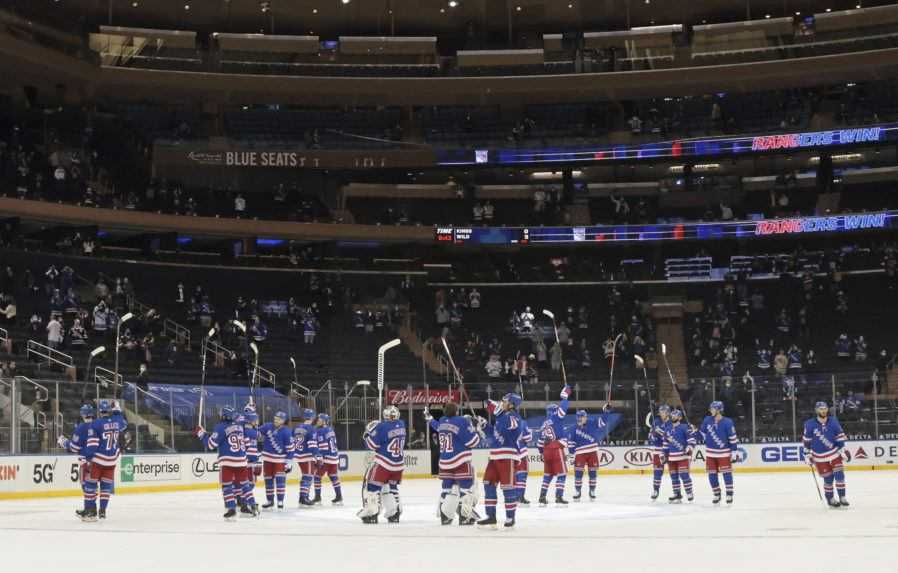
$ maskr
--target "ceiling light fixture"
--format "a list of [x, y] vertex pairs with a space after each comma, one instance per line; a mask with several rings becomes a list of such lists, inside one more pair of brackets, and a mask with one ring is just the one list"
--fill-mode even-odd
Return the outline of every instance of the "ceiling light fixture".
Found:
[[454, 8], [458, 6], [458, 4], [457, 0], [451, 0], [447, 3], [450, 8]]

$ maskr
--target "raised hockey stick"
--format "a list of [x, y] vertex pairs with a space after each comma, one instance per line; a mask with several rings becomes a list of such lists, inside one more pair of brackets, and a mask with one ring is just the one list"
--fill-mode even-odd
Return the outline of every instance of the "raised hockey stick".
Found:
[[563, 354], [563, 349], [560, 342], [558, 332], [557, 324], [555, 319], [555, 315], [547, 309], [543, 309], [543, 314], [551, 319], [553, 326], [555, 337], [556, 343], [558, 344], [561, 354], [561, 371], [564, 385], [567, 386], [568, 385], [565, 368]]
[[212, 328], [208, 333], [207, 337], [203, 340], [202, 347], [202, 356], [201, 365], [202, 369], [201, 374], [201, 380], [200, 397], [198, 409], [198, 426], [203, 426], [204, 418], [205, 392], [204, 388], [206, 380], [207, 354], [208, 351], [207, 342], [215, 333], [217, 329]]
[[624, 333], [620, 333], [613, 339], [613, 344], [609, 380], [609, 384], [608, 389], [606, 393], [606, 404], [611, 402], [613, 387], [614, 370], [616, 358], [616, 351], [619, 340]]
[[[679, 396], [679, 389], [677, 385], [676, 381], [670, 368], [667, 358], [666, 345], [662, 342], [661, 347], [663, 360], [665, 364], [668, 374], [675, 391], [676, 391]], [[688, 421], [688, 415], [685, 404], [681, 399], [681, 403], [683, 411], [684, 418]]]
[[647, 379], [647, 375], [644, 358], [639, 355], [634, 355], [635, 366], [643, 371], [643, 382], [649, 402], [649, 412], [646, 421], [646, 425], [651, 428], [654, 417], [654, 403], [648, 383]]
[[463, 377], [457, 368], [445, 337], [440, 338], [450, 364], [453, 370], [455, 377], [459, 384], [462, 398], [467, 404], [472, 416], [476, 419], [477, 415], [470, 403], [470, 398], [464, 385]]

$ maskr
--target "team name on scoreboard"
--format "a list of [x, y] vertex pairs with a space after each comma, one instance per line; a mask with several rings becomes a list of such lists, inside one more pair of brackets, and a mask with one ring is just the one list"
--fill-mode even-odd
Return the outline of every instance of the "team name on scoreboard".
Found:
[[883, 133], [881, 127], [873, 127], [869, 128], [861, 128], [792, 134], [757, 136], [752, 139], [752, 151], [763, 151], [850, 144], [859, 143], [876, 142], [880, 141]]
[[758, 221], [755, 234], [760, 235], [791, 234], [798, 233], [827, 232], [843, 230], [853, 230], [875, 228], [884, 228], [886, 224], [886, 213], [878, 213], [874, 214], [850, 215], [826, 217]]

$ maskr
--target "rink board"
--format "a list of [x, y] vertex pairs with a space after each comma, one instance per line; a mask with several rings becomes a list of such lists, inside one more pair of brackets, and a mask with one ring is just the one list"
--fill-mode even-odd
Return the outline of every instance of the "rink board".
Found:
[[[120, 459], [116, 474], [116, 493], [143, 493], [218, 488], [218, 471], [215, 454], [184, 453], [164, 455], [125, 455]], [[0, 457], [0, 500], [70, 496], [80, 495], [77, 457], [72, 455], [46, 456], [46, 455]], [[739, 446], [741, 462], [736, 465], [736, 473], [808, 471], [800, 444], [794, 443], [748, 444]], [[898, 470], [898, 440], [851, 442], [845, 449], [845, 463], [848, 470]], [[600, 472], [604, 474], [645, 474], [651, 472], [651, 450], [643, 446], [609, 446], [600, 449]], [[340, 454], [341, 480], [356, 481], [362, 479], [371, 456], [369, 452], [351, 451]], [[411, 450], [406, 452], [404, 478], [409, 479], [430, 478], [430, 453], [426, 450]], [[541, 475], [541, 457], [533, 448], [530, 453], [530, 475]], [[702, 473], [704, 465], [704, 448], [698, 447], [693, 457], [695, 472]], [[476, 450], [474, 454], [475, 467], [481, 471], [486, 467], [487, 450]], [[296, 467], [288, 477], [288, 483], [297, 483]]]

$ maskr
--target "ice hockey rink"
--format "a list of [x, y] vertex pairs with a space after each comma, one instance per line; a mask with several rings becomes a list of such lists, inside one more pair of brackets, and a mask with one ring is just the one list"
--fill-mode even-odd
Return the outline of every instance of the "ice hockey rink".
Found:
[[[439, 483], [435, 480], [408, 480], [401, 488], [404, 511], [400, 524], [363, 525], [357, 517], [360, 483], [345, 483], [346, 506], [304, 510], [296, 509], [297, 487], [290, 488], [287, 511], [224, 523], [220, 492], [213, 490], [159, 494], [118, 495], [112, 498], [107, 521], [83, 525], [73, 513], [81, 500], [68, 498], [0, 502], [0, 543], [6, 572], [19, 570], [156, 571], [474, 571], [502, 569], [525, 572], [566, 570], [639, 571], [710, 569], [771, 573], [781, 571], [895, 571], [898, 542], [898, 471], [848, 472], [847, 476], [849, 509], [831, 510], [819, 502], [810, 473], [737, 474], [735, 505], [712, 507], [706, 476], [696, 475], [696, 502], [677, 506], [666, 503], [669, 487], [666, 477], [661, 501], [651, 503], [649, 476], [601, 476], [598, 501], [542, 508], [535, 505], [519, 510], [517, 527], [512, 531], [482, 531], [475, 527], [441, 526], [434, 515]], [[534, 502], [538, 496], [539, 478], [530, 478], [527, 497]], [[323, 495], [326, 504], [332, 496], [327, 484]]]

